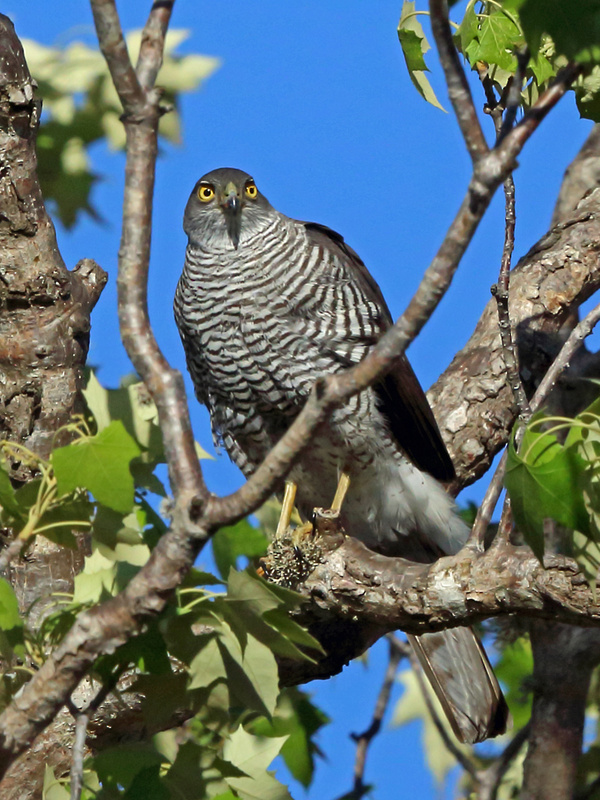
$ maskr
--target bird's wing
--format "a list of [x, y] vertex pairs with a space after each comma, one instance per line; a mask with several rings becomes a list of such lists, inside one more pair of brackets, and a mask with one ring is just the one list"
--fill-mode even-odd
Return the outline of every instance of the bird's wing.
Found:
[[[441, 481], [449, 481], [455, 476], [454, 469], [425, 394], [407, 358], [403, 355], [392, 370], [373, 387], [378, 399], [379, 408], [388, 421], [389, 427], [399, 446], [416, 466]], [[364, 333], [361, 341], [357, 341], [350, 355], [343, 342], [336, 340], [335, 336], [326, 338], [323, 345], [332, 351], [337, 360], [351, 364], [363, 357], [377, 340], [392, 324], [392, 318], [380, 288], [358, 255], [344, 240], [342, 236], [329, 228], [315, 223], [303, 223], [310, 241], [316, 246], [333, 252], [337, 259], [344, 263], [358, 295], [361, 308], [355, 312], [369, 317], [361, 326]], [[345, 312], [340, 302], [340, 314]], [[344, 328], [343, 320], [339, 327]]]

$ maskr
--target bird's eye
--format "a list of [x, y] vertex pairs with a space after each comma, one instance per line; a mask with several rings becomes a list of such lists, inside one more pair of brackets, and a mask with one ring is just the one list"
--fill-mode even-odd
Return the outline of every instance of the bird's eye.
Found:
[[202, 184], [199, 188], [197, 192], [198, 197], [200, 201], [206, 203], [212, 200], [215, 195], [215, 191], [213, 186], [206, 184]]
[[250, 199], [255, 199], [258, 194], [257, 186], [253, 183], [247, 183], [245, 187], [245, 192], [246, 196]]

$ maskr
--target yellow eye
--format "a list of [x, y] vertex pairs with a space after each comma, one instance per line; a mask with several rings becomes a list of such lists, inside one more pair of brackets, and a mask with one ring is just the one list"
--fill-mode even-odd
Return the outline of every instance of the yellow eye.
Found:
[[202, 184], [197, 191], [197, 195], [201, 202], [207, 203], [213, 199], [215, 195], [215, 191], [213, 186], [206, 184]]
[[258, 194], [257, 186], [253, 183], [247, 183], [245, 187], [245, 192], [246, 196], [250, 199], [255, 199]]

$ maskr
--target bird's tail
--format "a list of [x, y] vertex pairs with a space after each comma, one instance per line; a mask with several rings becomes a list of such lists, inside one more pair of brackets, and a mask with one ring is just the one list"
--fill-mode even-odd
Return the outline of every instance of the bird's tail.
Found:
[[440, 702], [457, 738], [463, 743], [475, 743], [504, 733], [508, 724], [509, 714], [507, 705], [495, 675], [483, 647], [471, 628], [460, 627], [428, 634], [407, 636]]

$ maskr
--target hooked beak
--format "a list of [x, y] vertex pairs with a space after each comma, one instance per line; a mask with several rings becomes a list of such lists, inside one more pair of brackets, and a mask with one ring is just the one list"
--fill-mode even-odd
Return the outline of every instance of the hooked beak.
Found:
[[237, 188], [232, 181], [226, 185], [220, 205], [226, 218], [227, 231], [234, 248], [237, 249], [241, 230], [241, 203]]

